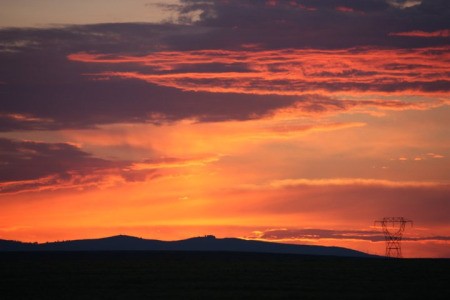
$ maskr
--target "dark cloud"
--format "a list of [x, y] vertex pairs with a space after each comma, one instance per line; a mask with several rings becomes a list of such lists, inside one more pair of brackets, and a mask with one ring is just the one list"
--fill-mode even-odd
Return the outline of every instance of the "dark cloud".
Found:
[[137, 80], [123, 80], [93, 81], [82, 78], [73, 82], [51, 86], [43, 85], [8, 85], [0, 86], [0, 91], [3, 95], [2, 112], [0, 116], [1, 131], [26, 129], [30, 130], [43, 129], [84, 128], [102, 124], [126, 122], [135, 123], [154, 123], [169, 122], [189, 118], [203, 121], [244, 120], [263, 116], [275, 109], [288, 106], [297, 101], [299, 97], [265, 96], [241, 95], [220, 93], [211, 95], [205, 92], [183, 92], [176, 89], [157, 86]]
[[1, 138], [0, 141], [0, 152], [1, 156], [0, 169], [0, 192], [12, 192], [62, 185], [69, 183], [72, 186], [84, 185], [98, 183], [104, 172], [108, 170], [113, 170], [120, 171], [129, 163], [123, 162], [114, 162], [94, 157], [73, 145], [65, 143], [48, 143], [28, 141], [22, 141], [6, 139]]
[[[254, 238], [270, 240], [312, 240], [327, 239], [362, 240], [374, 242], [378, 242], [385, 241], [385, 237], [381, 230], [338, 230], [316, 229], [269, 229], [261, 232], [256, 236], [249, 237]], [[433, 236], [417, 237], [405, 236], [402, 240], [409, 241], [450, 241], [450, 236]]]
[[[443, 0], [425, 0], [414, 3], [410, 1], [396, 1], [390, 4], [385, 0], [297, 0], [293, 1], [237, 0], [223, 1], [205, 0], [183, 0], [181, 6], [177, 8], [181, 15], [181, 21], [185, 22], [193, 15], [198, 15], [198, 21], [194, 18], [192, 22], [198, 26], [217, 28], [216, 39], [212, 35], [213, 44], [223, 48], [229, 48], [240, 43], [256, 43], [263, 44], [266, 48], [313, 47], [319, 48], [342, 47], [348, 47], [368, 45], [407, 47], [428, 46], [447, 43], [441, 40], [426, 41], [418, 39], [389, 38], [389, 32], [416, 30], [433, 31], [449, 28], [450, 13], [447, 2]], [[254, 34], [257, 32], [264, 32], [264, 34]]]
[[378, 241], [384, 241], [385, 239], [383, 233], [379, 231], [373, 230], [338, 230], [316, 229], [272, 229], [264, 231], [258, 236], [258, 238], [274, 240], [283, 239], [350, 239], [367, 240], [375, 242]]
[[105, 184], [110, 184], [111, 178], [116, 181], [141, 181], [158, 176], [156, 168], [144, 170], [131, 170], [132, 162], [124, 161], [114, 161], [98, 158], [73, 145], [65, 143], [49, 143], [29, 141], [23, 141], [0, 138], [0, 193], [10, 193], [34, 190], [55, 190], [63, 188], [92, 188], [101, 186]]
[[1, 162], [0, 169], [0, 182], [28, 180], [44, 177], [55, 174], [57, 174], [61, 177], [69, 176], [70, 171], [80, 173], [91, 172], [94, 170], [120, 166], [120, 164], [113, 163], [109, 161], [93, 157], [87, 153], [82, 151], [76, 146], [65, 143], [44, 143], [40, 142], [11, 140], [1, 138], [0, 143]]

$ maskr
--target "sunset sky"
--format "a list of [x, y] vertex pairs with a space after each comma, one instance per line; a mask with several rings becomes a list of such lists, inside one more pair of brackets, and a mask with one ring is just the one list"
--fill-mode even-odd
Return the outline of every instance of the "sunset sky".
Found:
[[450, 257], [450, 2], [446, 0], [135, 0], [1, 0], [0, 9], [0, 239], [37, 242], [100, 237], [124, 234], [153, 239], [174, 240], [209, 234], [290, 243], [348, 247], [374, 254], [384, 255], [384, 237], [373, 221], [388, 217], [404, 217], [415, 222], [406, 228], [403, 244], [404, 257]]

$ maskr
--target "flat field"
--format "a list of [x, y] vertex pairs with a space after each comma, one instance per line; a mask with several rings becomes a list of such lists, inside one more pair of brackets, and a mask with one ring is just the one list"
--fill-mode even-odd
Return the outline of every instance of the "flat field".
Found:
[[0, 299], [374, 299], [450, 299], [450, 259], [412, 259], [352, 258], [267, 254], [214, 252], [5, 252], [0, 254]]

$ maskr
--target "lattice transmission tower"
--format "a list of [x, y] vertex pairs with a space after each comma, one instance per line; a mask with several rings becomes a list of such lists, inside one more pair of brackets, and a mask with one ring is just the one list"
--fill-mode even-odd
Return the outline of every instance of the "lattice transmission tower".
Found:
[[413, 225], [413, 220], [408, 220], [402, 217], [385, 217], [381, 220], [377, 220], [374, 222], [375, 226], [380, 225], [383, 231], [385, 237], [386, 245], [386, 252], [385, 254], [387, 257], [402, 258], [401, 242], [405, 228], [407, 224]]

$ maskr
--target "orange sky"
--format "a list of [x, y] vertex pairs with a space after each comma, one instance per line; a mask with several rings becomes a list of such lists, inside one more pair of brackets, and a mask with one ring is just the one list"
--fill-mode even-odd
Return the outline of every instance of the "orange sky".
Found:
[[[293, 243], [347, 247], [383, 256], [385, 244], [380, 228], [374, 228], [374, 221], [384, 217], [401, 216], [414, 221], [413, 227], [406, 227], [403, 251], [404, 257], [450, 257], [450, 98], [449, 93], [450, 55], [447, 28], [408, 28], [402, 22], [367, 43], [362, 32], [346, 38], [344, 46], [322, 45], [322, 36], [313, 44], [312, 31], [304, 34], [305, 44], [294, 45], [295, 36], [284, 38], [286, 24], [277, 19], [259, 41], [258, 28], [239, 20], [229, 26], [227, 13], [242, 4], [209, 1], [217, 13], [179, 21], [175, 24], [108, 24], [25, 32], [1, 28], [0, 37], [4, 40], [0, 61], [8, 61], [7, 72], [0, 72], [0, 89], [7, 98], [0, 108], [0, 239], [39, 242], [100, 237], [125, 234], [154, 239], [173, 240], [208, 234]], [[309, 2], [296, 5], [276, 1], [252, 7], [267, 18], [276, 9], [295, 9], [299, 15], [318, 14], [339, 16], [344, 27], [347, 17], [377, 14], [361, 4], [328, 8], [326, 3], [311, 10]], [[419, 15], [422, 4], [389, 4], [380, 0], [387, 13]], [[230, 44], [225, 47], [209, 33], [217, 29]], [[147, 32], [132, 26], [150, 26]], [[13, 39], [22, 35], [21, 43]]]

